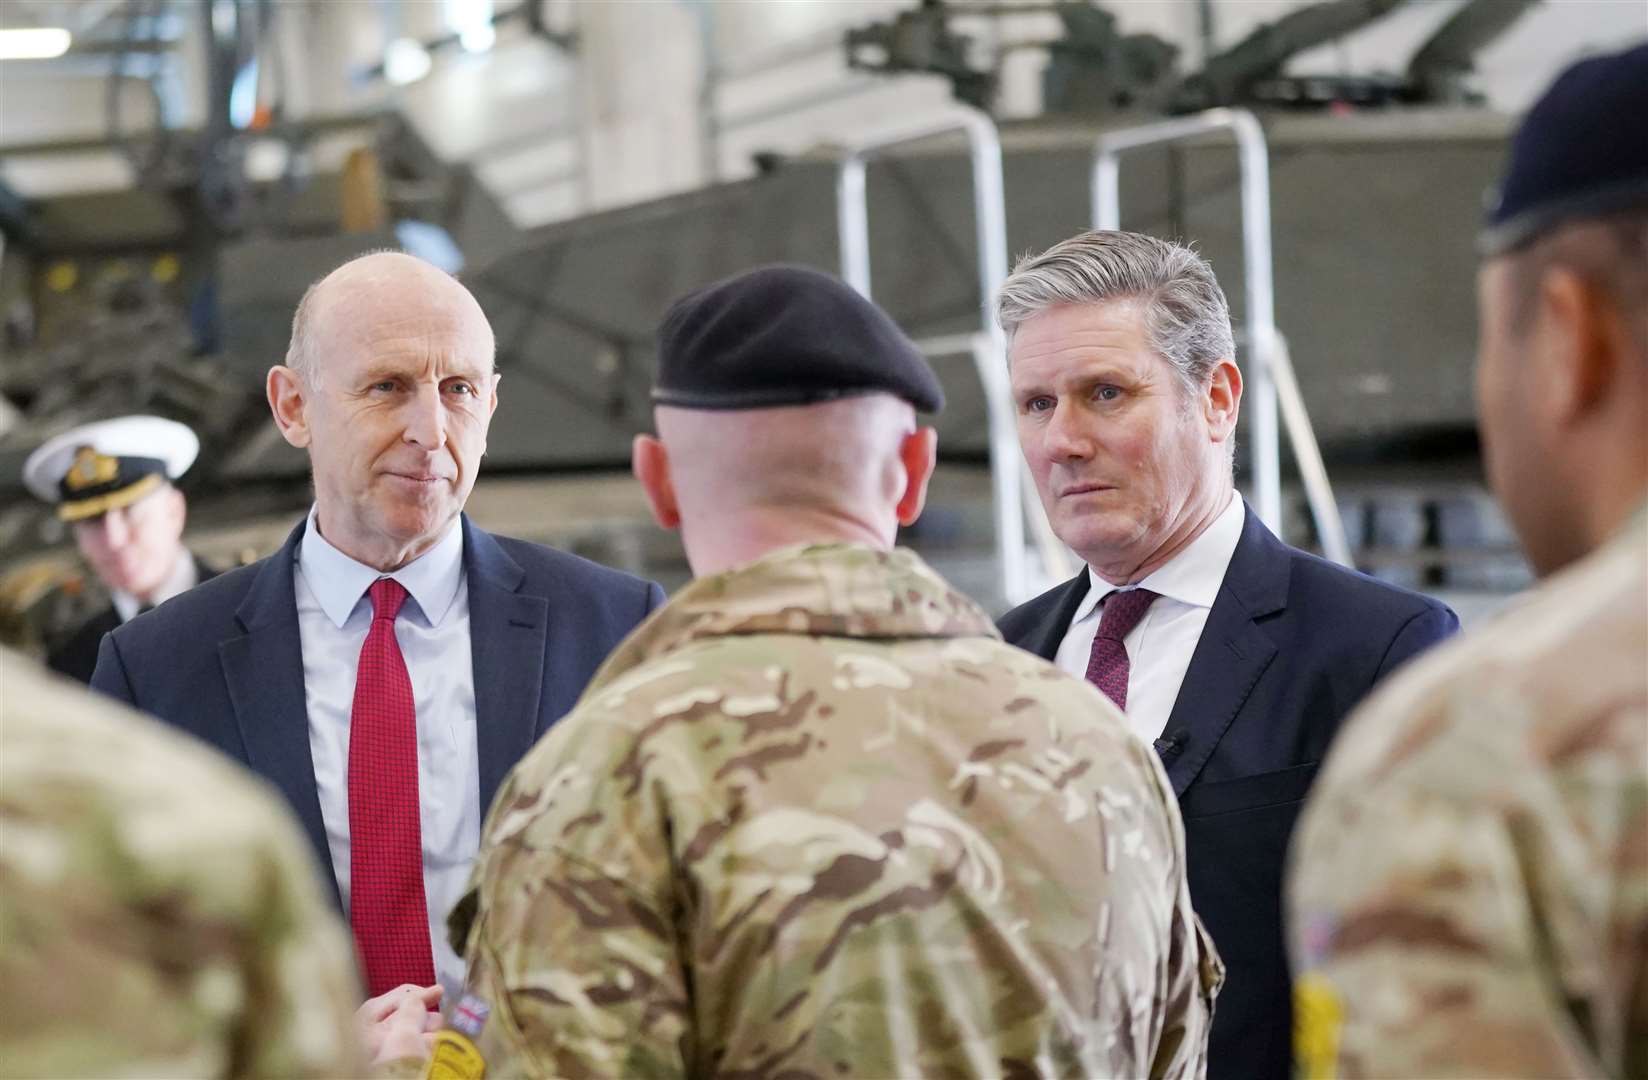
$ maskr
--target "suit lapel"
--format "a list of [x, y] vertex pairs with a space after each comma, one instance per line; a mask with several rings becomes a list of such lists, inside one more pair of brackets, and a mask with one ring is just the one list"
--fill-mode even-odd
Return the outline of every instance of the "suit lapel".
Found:
[[1089, 588], [1089, 576], [1085, 567], [1078, 575], [1061, 587], [1059, 594], [1047, 617], [1018, 645], [1052, 663], [1056, 655], [1076, 611]]
[[305, 524], [299, 523], [279, 552], [264, 563], [235, 615], [245, 634], [219, 642], [219, 656], [250, 767], [281, 789], [307, 833], [330, 880], [332, 864], [315, 780], [310, 745], [303, 663], [294, 588], [294, 563]]
[[464, 515], [464, 556], [467, 576], [473, 677], [475, 691], [481, 813], [485, 817], [498, 787], [511, 766], [522, 757], [535, 741], [543, 680], [548, 601], [543, 597], [519, 592], [526, 574], [490, 535], [475, 527]]
[[1176, 794], [1181, 796], [1206, 764], [1277, 652], [1276, 647], [1257, 621], [1286, 607], [1289, 561], [1287, 548], [1266, 528], [1249, 507], [1245, 507], [1244, 529], [1193, 655], [1161, 741], [1173, 744], [1163, 757]]

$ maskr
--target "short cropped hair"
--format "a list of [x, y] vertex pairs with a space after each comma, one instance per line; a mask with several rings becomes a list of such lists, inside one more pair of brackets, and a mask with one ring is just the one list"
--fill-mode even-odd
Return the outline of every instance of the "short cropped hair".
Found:
[[294, 314], [288, 348], [284, 360], [285, 366], [297, 373], [303, 384], [312, 387], [316, 385], [319, 369], [315, 356], [313, 301], [321, 282], [317, 280], [307, 288], [300, 301]]
[[1512, 268], [1512, 330], [1519, 335], [1527, 333], [1539, 308], [1537, 292], [1546, 272], [1561, 266], [1577, 273], [1606, 295], [1633, 328], [1632, 341], [1648, 342], [1648, 207], [1636, 207], [1597, 217], [1568, 221], [1503, 256]]
[[1022, 323], [1056, 306], [1135, 298], [1145, 302], [1147, 335], [1152, 348], [1175, 368], [1185, 391], [1200, 389], [1219, 360], [1234, 359], [1234, 340], [1227, 301], [1208, 263], [1190, 247], [1138, 233], [1097, 229], [1063, 241], [1039, 254], [1022, 258], [1001, 289], [997, 303], [998, 320], [1010, 341]]

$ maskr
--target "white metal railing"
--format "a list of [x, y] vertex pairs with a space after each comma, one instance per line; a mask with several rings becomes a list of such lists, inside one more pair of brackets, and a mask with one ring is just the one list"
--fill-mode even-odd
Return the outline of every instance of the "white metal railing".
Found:
[[1249, 345], [1248, 377], [1254, 481], [1254, 499], [1259, 516], [1278, 536], [1282, 534], [1278, 418], [1278, 385], [1283, 389], [1282, 415], [1303, 476], [1307, 498], [1325, 554], [1342, 565], [1351, 565], [1349, 546], [1285, 344], [1275, 326], [1268, 153], [1263, 131], [1256, 117], [1245, 109], [1218, 108], [1190, 116], [1104, 133], [1096, 144], [1091, 176], [1092, 220], [1096, 229], [1120, 228], [1119, 161], [1121, 154], [1138, 148], [1179, 142], [1216, 132], [1231, 132], [1237, 145], [1240, 173], [1247, 341]]
[[[1003, 594], [1012, 605], [1033, 595], [1024, 541], [1025, 498], [1024, 469], [1017, 442], [1007, 374], [1004, 336], [994, 317], [993, 303], [1008, 270], [1000, 137], [993, 122], [981, 112], [967, 108], [943, 119], [888, 129], [850, 143], [838, 167], [836, 190], [842, 277], [865, 297], [872, 298], [866, 189], [866, 161], [874, 153], [936, 135], [964, 133], [969, 146], [973, 188], [980, 299], [979, 329], [972, 334], [924, 342], [925, 352], [971, 353], [985, 397], [995, 530], [995, 547]], [[1062, 547], [1042, 554], [1049, 573], [1058, 573], [1065, 558]]]

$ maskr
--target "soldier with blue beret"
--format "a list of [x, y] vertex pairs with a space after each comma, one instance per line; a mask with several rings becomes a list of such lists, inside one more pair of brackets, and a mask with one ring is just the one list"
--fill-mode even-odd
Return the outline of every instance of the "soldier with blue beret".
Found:
[[1433, 652], [1393, 680], [1349, 721], [1319, 780], [1295, 838], [1290, 907], [1297, 994], [1297, 1055], [1300, 1076], [1648, 1077], [1648, 511], [1648, 45], [1580, 61], [1561, 75], [1520, 125], [1481, 237], [1478, 397], [1486, 470], [1542, 583], [1493, 624]]

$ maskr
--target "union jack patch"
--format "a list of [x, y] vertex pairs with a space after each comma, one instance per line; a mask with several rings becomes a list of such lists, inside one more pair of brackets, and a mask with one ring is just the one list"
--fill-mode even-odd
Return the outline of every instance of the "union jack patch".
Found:
[[453, 1028], [473, 1038], [478, 1038], [490, 1015], [490, 1007], [486, 1002], [472, 994], [465, 993], [453, 1011], [450, 1023]]

